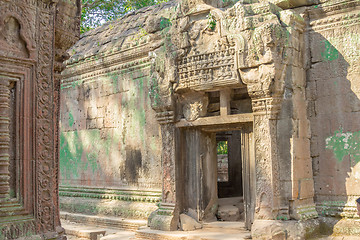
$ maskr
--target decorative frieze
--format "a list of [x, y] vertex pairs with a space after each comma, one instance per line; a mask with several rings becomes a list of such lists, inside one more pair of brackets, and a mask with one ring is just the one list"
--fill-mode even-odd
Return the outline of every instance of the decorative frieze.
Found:
[[121, 200], [123, 201], [146, 202], [153, 202], [151, 203], [159, 202], [161, 198], [161, 191], [132, 190], [124, 189], [115, 189], [93, 188], [77, 187], [61, 186], [59, 190], [59, 196], [72, 197], [92, 198], [99, 199]]
[[234, 68], [234, 64], [235, 58], [234, 59], [235, 52], [235, 48], [230, 48], [226, 50], [202, 54], [194, 55], [182, 58], [178, 63], [179, 83], [177, 87], [177, 90], [189, 88], [196, 90], [204, 90], [222, 86], [237, 84], [239, 83], [239, 79]]

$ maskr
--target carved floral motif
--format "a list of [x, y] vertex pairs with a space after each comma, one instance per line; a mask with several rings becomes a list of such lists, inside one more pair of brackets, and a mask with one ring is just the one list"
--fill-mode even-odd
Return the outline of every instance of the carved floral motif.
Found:
[[[2, 229], [2, 234], [11, 238], [15, 238], [25, 234], [45, 234], [44, 238], [59, 238], [62, 233], [58, 213], [58, 141], [58, 129], [59, 81], [62, 61], [67, 57], [63, 54], [70, 45], [74, 43], [78, 34], [70, 32], [78, 28], [78, 18], [70, 18], [80, 12], [75, 9], [77, 5], [71, 2], [61, 1], [61, 5], [70, 6], [66, 12], [57, 12], [57, 1], [47, 0], [38, 1], [32, 0], [21, 1], [16, 0], [12, 1], [1, 1], [0, 32], [2, 32], [0, 39], [0, 53], [2, 60], [10, 69], [1, 68], [0, 72], [7, 74], [12, 71], [20, 77], [20, 82], [17, 86], [22, 87], [30, 85], [30, 87], [20, 90], [27, 96], [35, 96], [33, 104], [21, 102], [21, 109], [26, 108], [25, 118], [35, 117], [27, 126], [27, 120], [22, 126], [33, 129], [34, 136], [28, 136], [23, 144], [34, 147], [35, 161], [29, 168], [31, 172], [20, 172], [19, 176], [23, 178], [19, 183], [21, 187], [20, 192], [25, 195], [21, 197], [30, 201], [16, 202], [16, 199], [8, 200], [13, 204], [19, 205], [19, 209], [26, 207], [27, 212], [21, 213], [18, 218], [25, 224], [7, 223]], [[75, 26], [65, 32], [62, 40], [57, 42], [55, 50], [55, 23], [57, 19], [61, 19], [65, 25]], [[1, 78], [0, 91], [5, 94], [6, 85], [2, 84], [5, 80]], [[8, 191], [7, 187], [4, 191], [0, 188], [0, 196], [8, 196]], [[6, 184], [6, 178], [2, 177], [0, 186]], [[20, 156], [27, 157], [29, 153], [20, 152]], [[1, 101], [1, 106], [5, 107], [6, 101]], [[1, 110], [0, 116], [6, 114], [5, 110]], [[56, 78], [54, 72], [54, 65], [57, 70]], [[6, 119], [2, 118], [3, 128]], [[9, 211], [8, 215], [17, 216]], [[26, 109], [34, 105], [34, 109]], [[27, 215], [30, 211], [35, 215]], [[17, 68], [17, 63], [23, 68]], [[56, 67], [55, 59], [57, 63], [60, 67]], [[6, 172], [0, 169], [1, 174]], [[26, 162], [26, 158], [20, 160]], [[24, 130], [27, 133], [32, 131]], [[6, 147], [1, 149], [5, 151]], [[3, 48], [8, 45], [7, 49]]]

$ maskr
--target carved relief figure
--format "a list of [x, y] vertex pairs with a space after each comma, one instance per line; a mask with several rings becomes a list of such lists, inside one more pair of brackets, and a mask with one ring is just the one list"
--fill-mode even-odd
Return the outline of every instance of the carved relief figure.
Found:
[[3, 23], [3, 27], [0, 34], [1, 48], [7, 49], [11, 55], [19, 57], [23, 57], [25, 58], [29, 57], [29, 53], [26, 47], [26, 44], [22, 37], [20, 33], [21, 27], [19, 22], [16, 18], [12, 17], [8, 17]]

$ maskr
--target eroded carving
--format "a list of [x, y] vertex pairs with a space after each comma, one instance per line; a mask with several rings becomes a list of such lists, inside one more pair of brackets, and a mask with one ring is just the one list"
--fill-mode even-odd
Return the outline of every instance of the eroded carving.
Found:
[[15, 56], [22, 57], [26, 58], [29, 57], [29, 53], [26, 47], [26, 44], [20, 33], [21, 27], [18, 21], [18, 20], [13, 17], [7, 17], [9, 18], [5, 19], [3, 25], [2, 30], [0, 33], [0, 40], [3, 48], [7, 49], [7, 50]]

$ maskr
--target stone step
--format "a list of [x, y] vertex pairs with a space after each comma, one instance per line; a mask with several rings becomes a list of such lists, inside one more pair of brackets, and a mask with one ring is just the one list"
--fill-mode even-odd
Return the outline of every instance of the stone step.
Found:
[[109, 234], [105, 236], [100, 238], [100, 240], [120, 240], [131, 239], [135, 239], [135, 234], [134, 232], [124, 231], [119, 231], [121, 232], [117, 232], [113, 234]]
[[244, 220], [244, 205], [243, 198], [241, 197], [232, 197], [230, 198], [219, 198], [218, 201], [219, 206], [218, 207], [217, 218], [223, 221], [239, 221]]
[[114, 228], [120, 230], [136, 231], [139, 227], [148, 225], [146, 220], [130, 219], [126, 219], [119, 217], [97, 216], [92, 216], [83, 214], [64, 212], [60, 212], [60, 217], [65, 220], [86, 225], [102, 227], [109, 228]]
[[[135, 239], [140, 240], [238, 240], [251, 239], [251, 233], [243, 229], [235, 229], [235, 225], [230, 226], [234, 228], [228, 229], [224, 226], [220, 226], [220, 228], [205, 228], [193, 231], [173, 231], [169, 232], [156, 230], [153, 230], [147, 227], [140, 228], [135, 234]], [[239, 225], [236, 226], [240, 227]]]
[[217, 221], [213, 222], [203, 223], [203, 229], [216, 230], [220, 231], [223, 229], [231, 230], [248, 231], [245, 227], [245, 223], [241, 221]]
[[222, 205], [224, 206], [219, 206], [217, 213], [217, 217], [222, 220], [225, 221], [240, 221], [241, 219], [241, 214], [239, 208], [235, 206], [231, 205]]
[[71, 239], [71, 237], [76, 237], [76, 239], [87, 240], [96, 240], [101, 239], [102, 236], [105, 236], [106, 232], [105, 230], [95, 229], [82, 229], [84, 228], [79, 229], [69, 226], [64, 226], [63, 224], [63, 226], [65, 230], [65, 234]]

